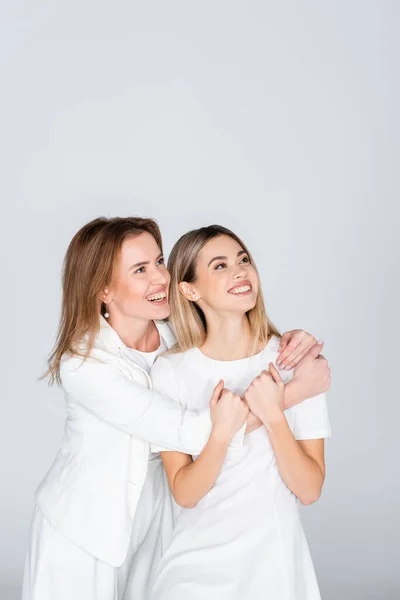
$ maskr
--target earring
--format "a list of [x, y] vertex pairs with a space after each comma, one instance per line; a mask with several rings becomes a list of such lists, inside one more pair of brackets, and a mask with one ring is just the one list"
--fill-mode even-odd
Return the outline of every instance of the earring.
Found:
[[197, 297], [196, 295], [194, 298], [194, 301], [198, 301], [199, 299], [198, 295]]
[[104, 310], [103, 314], [104, 318], [108, 319], [109, 317], [110, 316], [106, 306], [105, 303], [102, 303], [102, 307]]

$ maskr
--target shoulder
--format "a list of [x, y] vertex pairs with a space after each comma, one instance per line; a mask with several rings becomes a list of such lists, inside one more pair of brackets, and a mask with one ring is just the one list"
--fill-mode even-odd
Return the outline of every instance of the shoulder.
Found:
[[167, 353], [157, 358], [151, 370], [150, 374], [154, 388], [174, 395], [183, 387], [184, 389], [185, 375], [188, 371], [189, 358], [192, 350], [187, 350], [189, 351], [178, 353]]
[[281, 339], [281, 338], [275, 335], [272, 335], [266, 347], [270, 352], [275, 352], [277, 353], [278, 351]]
[[91, 382], [91, 385], [97, 384], [102, 385], [107, 381], [116, 377], [118, 370], [115, 357], [107, 350], [93, 347], [88, 355], [86, 356], [83, 348], [79, 350], [80, 354], [72, 354], [64, 355], [60, 364], [60, 374], [62, 386], [66, 392], [71, 385], [80, 384]]
[[155, 373], [164, 372], [172, 372], [177, 373], [187, 364], [188, 360], [188, 356], [191, 352], [190, 350], [185, 352], [176, 352], [166, 353], [158, 357], [155, 362], [153, 366], [151, 372], [151, 376]]
[[[279, 336], [273, 335], [270, 339], [263, 351], [262, 359], [266, 369], [271, 361], [276, 367], [276, 362], [279, 355], [278, 351], [281, 339]], [[278, 368], [282, 381], [287, 384], [293, 377], [293, 370], [287, 371], [279, 370]]]

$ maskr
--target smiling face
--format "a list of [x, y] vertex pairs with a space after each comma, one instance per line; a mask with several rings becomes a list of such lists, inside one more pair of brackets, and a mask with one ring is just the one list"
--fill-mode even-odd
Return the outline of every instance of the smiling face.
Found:
[[196, 269], [196, 280], [192, 283], [180, 283], [180, 291], [189, 299], [197, 301], [205, 314], [210, 310], [219, 313], [225, 313], [244, 314], [255, 306], [258, 292], [258, 275], [256, 269], [250, 262], [248, 254], [236, 240], [226, 235], [220, 235], [207, 242], [199, 252]]
[[132, 317], [147, 320], [165, 319], [169, 316], [170, 310], [168, 299], [168, 293], [170, 278], [162, 253], [153, 236], [146, 231], [137, 236], [129, 238], [123, 242], [119, 259], [115, 267], [112, 283], [105, 293], [102, 299], [106, 304], [111, 320], [116, 317]]

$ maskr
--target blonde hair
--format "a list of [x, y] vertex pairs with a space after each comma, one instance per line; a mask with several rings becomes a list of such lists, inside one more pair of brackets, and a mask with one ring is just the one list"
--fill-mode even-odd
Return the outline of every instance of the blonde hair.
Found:
[[[162, 240], [159, 228], [155, 220], [136, 217], [121, 218], [117, 217], [111, 218], [100, 217], [84, 225], [75, 235], [69, 245], [64, 259], [62, 279], [62, 306], [58, 332], [55, 345], [48, 359], [48, 367], [42, 378], [49, 378], [49, 383], [61, 384], [60, 371], [60, 362], [64, 354], [83, 356], [84, 361], [88, 356], [100, 327], [99, 315], [105, 313], [105, 307], [100, 298], [101, 292], [112, 283], [115, 266], [119, 258], [123, 242], [127, 239], [147, 232], [151, 234], [162, 252]], [[79, 346], [84, 336], [88, 336], [83, 353]]]
[[[211, 239], [223, 235], [228, 236], [236, 241], [248, 255], [250, 263], [256, 268], [254, 261], [246, 246], [238, 236], [228, 229], [219, 225], [212, 225], [191, 231], [181, 237], [174, 246], [169, 257], [168, 266], [171, 277], [169, 296], [171, 311], [170, 320], [172, 324], [178, 341], [171, 352], [183, 352], [193, 347], [200, 347], [205, 341], [207, 333], [206, 320], [203, 312], [197, 304], [188, 300], [180, 293], [179, 286], [180, 282], [194, 283], [196, 279], [196, 271], [199, 252]], [[248, 318], [254, 341], [252, 352], [256, 352], [259, 343], [267, 343], [272, 334], [280, 336], [279, 332], [269, 320], [266, 313], [262, 291], [259, 283], [259, 289], [255, 306], [246, 313]]]

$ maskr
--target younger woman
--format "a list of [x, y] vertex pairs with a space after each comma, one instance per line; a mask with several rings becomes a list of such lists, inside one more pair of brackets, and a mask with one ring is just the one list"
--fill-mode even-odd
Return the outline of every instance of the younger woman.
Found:
[[[221, 226], [210, 226], [185, 234], [173, 248], [169, 263], [171, 278], [170, 296], [173, 322], [178, 340], [175, 350], [158, 359], [152, 370], [153, 385], [185, 408], [200, 410], [205, 408], [216, 378], [221, 377], [229, 389], [243, 397], [259, 420], [260, 427], [245, 437], [243, 449], [230, 449], [223, 438], [214, 449], [206, 448], [198, 455], [162, 451], [162, 458], [172, 493], [181, 510], [177, 512], [172, 542], [162, 559], [151, 598], [155, 600], [263, 600], [316, 600], [320, 598], [311, 558], [298, 513], [298, 501], [308, 505], [319, 498], [325, 477], [324, 440], [330, 433], [326, 402], [323, 394], [283, 411], [284, 384], [274, 364], [278, 357], [279, 335], [266, 316], [258, 274], [253, 260], [247, 248], [235, 234]], [[283, 381], [288, 381], [291, 374], [282, 370]], [[327, 372], [324, 390], [329, 388], [330, 376]]]

